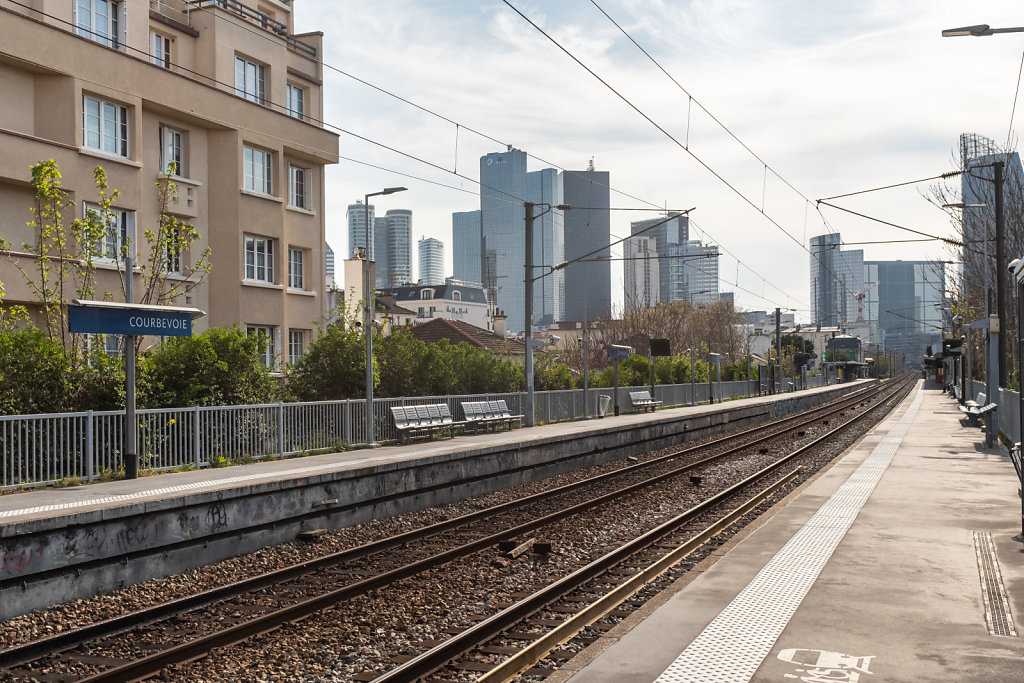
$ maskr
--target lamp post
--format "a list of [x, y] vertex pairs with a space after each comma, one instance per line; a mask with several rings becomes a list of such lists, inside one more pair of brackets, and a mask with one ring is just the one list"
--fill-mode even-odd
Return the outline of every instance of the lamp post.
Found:
[[366, 393], [365, 422], [367, 446], [372, 448], [375, 444], [373, 399], [373, 367], [372, 344], [373, 298], [374, 291], [370, 276], [370, 255], [369, 198], [376, 196], [387, 195], [408, 190], [404, 187], [391, 187], [377, 192], [366, 194], [364, 198], [365, 253], [363, 282], [364, 288], [364, 322], [366, 377]]

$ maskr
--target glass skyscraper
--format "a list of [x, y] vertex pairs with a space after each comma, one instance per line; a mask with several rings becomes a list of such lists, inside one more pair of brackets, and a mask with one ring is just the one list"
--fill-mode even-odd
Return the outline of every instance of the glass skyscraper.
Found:
[[483, 284], [483, 263], [481, 223], [481, 210], [458, 212], [452, 214], [452, 241], [453, 277], [459, 281]]
[[411, 210], [399, 209], [392, 209], [387, 211], [385, 215], [387, 227], [387, 262], [389, 286], [393, 287], [412, 284], [412, 257], [411, 252], [412, 214]]
[[370, 237], [369, 256], [370, 260], [374, 260], [375, 253], [374, 244], [374, 205], [365, 207], [360, 200], [347, 206], [348, 236], [348, 251], [345, 259], [351, 258], [355, 255], [356, 249], [360, 247], [366, 247], [366, 212], [368, 211], [370, 226]]
[[595, 171], [592, 167], [585, 171], [565, 171], [561, 173], [563, 202], [574, 208], [565, 213], [563, 221], [564, 259], [569, 262], [595, 251], [587, 260], [571, 263], [564, 271], [564, 286], [563, 309], [558, 319], [568, 321], [581, 321], [585, 319], [608, 318], [611, 313], [611, 263], [590, 260], [609, 256], [610, 230], [609, 172]]
[[676, 216], [671, 218], [661, 217], [631, 223], [631, 235], [651, 237], [656, 241], [654, 249], [659, 257], [659, 291], [658, 300], [662, 302], [681, 301], [689, 300], [686, 280], [685, 261], [679, 257], [683, 256], [685, 244], [689, 237], [688, 217], [684, 216]]
[[423, 285], [444, 285], [444, 267], [443, 244], [440, 240], [425, 237], [420, 239], [418, 243], [419, 269], [419, 283]]

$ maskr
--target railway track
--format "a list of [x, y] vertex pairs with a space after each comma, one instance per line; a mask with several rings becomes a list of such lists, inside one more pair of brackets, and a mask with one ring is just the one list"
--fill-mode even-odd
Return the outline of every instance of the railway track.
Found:
[[[540, 529], [626, 499], [688, 474], [693, 490], [714, 468], [746, 456], [769, 457], [779, 441], [794, 438], [816, 443], [837, 431], [837, 423], [861, 419], [878, 400], [868, 388], [819, 409], [779, 420], [608, 473], [315, 560], [279, 570], [164, 605], [0, 652], [1, 675], [7, 680], [48, 672], [49, 680], [133, 680], [155, 675], [165, 668], [205, 656], [209, 652], [273, 630], [359, 597], [388, 588], [490, 549], [500, 543], [511, 543], [514, 548], [543, 547], [535, 538]], [[722, 504], [704, 501], [691, 506], [691, 515], [709, 515], [708, 507]], [[882, 401], [892, 403], [902, 387], [887, 386]], [[392, 680], [405, 680], [407, 662], [395, 668]], [[714, 501], [739, 485], [730, 485], [710, 494]], [[526, 649], [511, 644], [490, 645], [503, 651]], [[374, 672], [355, 673], [353, 680], [370, 680]], [[692, 518], [678, 525], [692, 526]], [[164, 643], [179, 643], [167, 649]]]

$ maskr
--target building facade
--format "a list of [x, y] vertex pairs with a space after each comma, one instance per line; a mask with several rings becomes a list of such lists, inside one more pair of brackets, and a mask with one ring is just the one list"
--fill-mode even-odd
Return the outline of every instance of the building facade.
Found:
[[[563, 202], [573, 208], [565, 212], [563, 225], [564, 259], [570, 263], [564, 271], [563, 309], [559, 319], [565, 321], [580, 321], [601, 318], [608, 319], [611, 315], [611, 265], [609, 261], [611, 236], [610, 227], [610, 176], [608, 171], [595, 171], [592, 163], [586, 171], [565, 171], [561, 173]], [[586, 260], [575, 261], [588, 254]]]
[[419, 285], [435, 286], [444, 284], [444, 246], [442, 242], [434, 238], [421, 238], [418, 243], [419, 271]]
[[549, 168], [527, 173], [527, 197], [529, 201], [546, 206], [535, 209], [535, 214], [542, 214], [535, 218], [533, 230], [534, 245], [533, 249], [535, 272], [533, 313], [535, 329], [545, 329], [564, 315], [565, 270], [553, 270], [553, 267], [564, 260], [564, 216], [562, 211], [553, 207], [564, 204], [561, 177], [555, 169]]
[[[266, 334], [271, 345], [267, 363], [287, 362], [291, 350], [301, 353], [324, 309], [324, 166], [337, 161], [337, 136], [322, 129], [322, 33], [292, 34], [292, 5], [274, 1], [254, 6], [173, 0], [147, 4], [101, 0], [55, 0], [24, 5], [0, 0], [0, 145], [0, 206], [11, 207], [0, 215], [0, 236], [14, 244], [36, 241], [27, 225], [32, 198], [29, 169], [41, 160], [53, 159], [60, 165], [64, 187], [77, 206], [66, 218], [68, 223], [98, 201], [92, 170], [101, 165], [118, 196], [98, 267], [97, 297], [122, 298], [120, 279], [125, 246], [133, 244], [144, 259], [145, 231], [157, 229], [161, 207], [153, 186], [160, 180], [174, 181], [178, 192], [165, 211], [195, 225], [201, 237], [181, 259], [188, 264], [209, 246], [211, 270], [205, 282], [174, 303], [195, 306], [207, 312], [197, 327], [239, 325], [253, 333]], [[0, 265], [7, 303], [33, 304], [33, 297], [14, 265]], [[169, 279], [182, 266], [168, 261]], [[27, 257], [11, 255], [24, 265]]]
[[483, 285], [483, 259], [481, 221], [481, 210], [452, 213], [452, 245], [453, 277], [459, 280], [476, 283]]
[[402, 307], [416, 313], [418, 322], [439, 318], [462, 321], [482, 330], [493, 330], [486, 296], [483, 287], [449, 278], [438, 285], [428, 285], [404, 286], [390, 289], [390, 293]]
[[[713, 304], [721, 300], [719, 289], [719, 253], [716, 245], [703, 245], [700, 240], [687, 240], [683, 245], [681, 251], [682, 256], [681, 265], [685, 287], [685, 300], [695, 303]], [[679, 267], [675, 262], [671, 261], [674, 267]]]
[[810, 282], [811, 320], [813, 324], [837, 325], [841, 322], [842, 310], [841, 285], [840, 276], [841, 270], [839, 257], [840, 247], [840, 233], [830, 233], [823, 235], [815, 236], [810, 239]]
[[[413, 283], [412, 266], [412, 211], [405, 209], [391, 209], [386, 212], [387, 256], [385, 260], [387, 271], [388, 287], [394, 287]], [[386, 266], [378, 264], [378, 270]]]
[[689, 300], [686, 279], [685, 261], [682, 257], [685, 245], [689, 238], [689, 225], [687, 216], [675, 216], [669, 218], [661, 217], [631, 223], [631, 235], [654, 238], [654, 250], [658, 256], [659, 262], [658, 300], [662, 302], [681, 301]]
[[[361, 200], [347, 206], [348, 250], [346, 254], [346, 260], [356, 256], [358, 250], [369, 246], [368, 257], [374, 261], [377, 253], [375, 225], [375, 207], [371, 205], [364, 205]], [[367, 222], [370, 226], [367, 232]]]
[[652, 307], [659, 303], [659, 261], [655, 247], [655, 238], [642, 235], [626, 239], [623, 244], [624, 264], [624, 305], [627, 310]]

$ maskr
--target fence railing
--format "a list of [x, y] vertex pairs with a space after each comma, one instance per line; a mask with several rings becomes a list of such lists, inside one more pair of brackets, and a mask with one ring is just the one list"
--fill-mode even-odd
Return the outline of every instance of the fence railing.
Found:
[[[137, 410], [140, 468], [159, 471], [204, 467], [344, 449], [367, 444], [364, 400], [343, 400], [254, 405]], [[115, 475], [123, 467], [124, 411], [89, 411], [78, 413], [0, 416], [0, 488], [31, 487], [78, 480], [90, 481]], [[651, 387], [619, 387], [617, 397], [611, 387], [535, 392], [535, 422], [539, 423], [576, 420], [597, 415], [601, 396], [609, 396], [609, 414], [617, 403], [622, 413], [632, 410], [628, 392]], [[455, 419], [463, 418], [461, 402], [504, 399], [515, 413], [525, 412], [525, 392], [449, 396], [429, 396], [375, 399], [373, 404], [375, 439], [384, 442], [398, 439], [390, 410], [391, 406], [447, 403]], [[688, 384], [655, 385], [654, 397], [668, 407], [707, 402], [713, 390], [716, 401], [759, 394], [758, 380], [715, 383], [713, 387], [706, 383]]]

